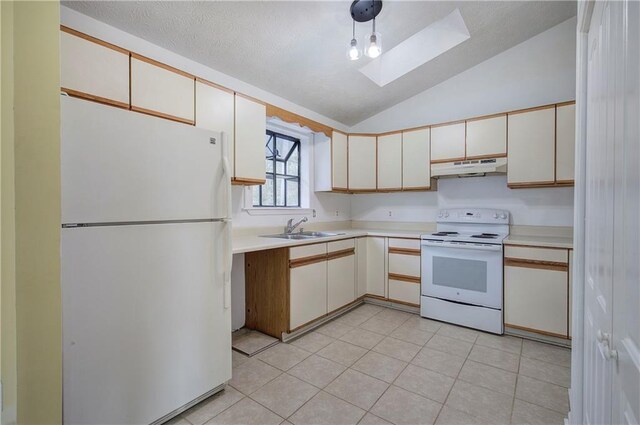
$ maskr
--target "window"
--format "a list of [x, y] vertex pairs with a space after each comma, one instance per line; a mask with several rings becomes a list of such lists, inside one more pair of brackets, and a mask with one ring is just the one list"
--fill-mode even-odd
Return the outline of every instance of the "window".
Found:
[[265, 141], [266, 171], [266, 183], [253, 190], [253, 207], [300, 207], [300, 166], [301, 162], [300, 147], [300, 140], [286, 135], [267, 130]]

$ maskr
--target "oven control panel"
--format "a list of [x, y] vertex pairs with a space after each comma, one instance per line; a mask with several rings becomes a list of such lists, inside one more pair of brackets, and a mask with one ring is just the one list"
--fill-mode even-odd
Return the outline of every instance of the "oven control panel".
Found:
[[508, 211], [504, 210], [469, 208], [457, 208], [453, 209], [444, 209], [439, 211], [437, 217], [437, 222], [444, 223], [466, 223], [489, 224], [509, 224], [509, 219], [510, 215]]

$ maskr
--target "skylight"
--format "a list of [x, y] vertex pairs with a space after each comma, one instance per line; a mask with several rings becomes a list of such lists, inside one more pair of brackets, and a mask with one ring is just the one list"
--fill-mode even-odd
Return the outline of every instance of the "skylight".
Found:
[[397, 79], [416, 68], [422, 65], [470, 38], [469, 32], [458, 8], [442, 19], [431, 24], [364, 66], [359, 71], [381, 87]]

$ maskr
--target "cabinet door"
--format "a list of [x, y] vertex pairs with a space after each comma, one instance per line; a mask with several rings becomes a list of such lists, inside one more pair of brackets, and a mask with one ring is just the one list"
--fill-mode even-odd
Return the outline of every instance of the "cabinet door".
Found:
[[377, 163], [376, 154], [376, 136], [348, 135], [348, 184], [350, 190], [359, 191], [376, 191], [376, 167]]
[[71, 95], [125, 108], [129, 108], [129, 53], [125, 50], [109, 44], [88, 39], [68, 32], [73, 30], [63, 29], [60, 40], [61, 82], [61, 89]]
[[507, 121], [506, 114], [473, 120], [468, 120], [466, 124], [466, 159], [496, 157], [505, 156], [507, 151]]
[[531, 111], [509, 114], [508, 119], [508, 164], [507, 183], [511, 187], [551, 184], [555, 183], [555, 106]]
[[210, 130], [215, 131], [225, 132], [229, 148], [228, 152], [229, 160], [232, 170], [233, 176], [234, 160], [234, 140], [235, 136], [234, 119], [234, 95], [233, 91], [221, 88], [203, 81], [197, 80], [195, 84], [196, 92], [196, 99], [195, 122], [196, 126]]
[[351, 254], [336, 258], [330, 258], [327, 263], [327, 311], [331, 312], [340, 308], [354, 301], [355, 299], [355, 256], [353, 251]]
[[241, 184], [257, 185], [265, 183], [266, 175], [265, 145], [266, 129], [266, 106], [259, 102], [237, 94], [235, 94], [235, 182]]
[[558, 106], [556, 112], [556, 181], [559, 183], [573, 183], [575, 169], [574, 165], [575, 139], [575, 103]]
[[138, 55], [132, 54], [131, 61], [131, 106], [133, 110], [158, 116], [193, 125], [195, 112], [194, 102], [195, 94], [194, 77], [180, 71]]
[[402, 187], [402, 133], [395, 133], [377, 137], [377, 150], [378, 148], [377, 159], [378, 162], [377, 167], [378, 179], [377, 188], [381, 190], [400, 190]]
[[465, 159], [465, 122], [451, 124], [441, 125], [431, 127], [431, 162], [445, 162]]
[[431, 181], [430, 174], [430, 164], [431, 160], [430, 153], [430, 128], [402, 132], [402, 185], [403, 189], [429, 189]]
[[323, 260], [311, 264], [290, 268], [290, 331], [327, 314], [327, 261]]
[[347, 169], [348, 159], [347, 157], [348, 153], [348, 138], [346, 134], [333, 130], [331, 142], [331, 160], [332, 182], [332, 188], [336, 190], [348, 190], [348, 183], [347, 179], [348, 175]]
[[385, 296], [385, 275], [386, 271], [385, 250], [385, 238], [381, 237], [367, 237], [367, 294], [369, 294], [384, 298]]
[[567, 337], [568, 291], [568, 280], [567, 271], [562, 271], [546, 269], [515, 266], [505, 266], [504, 285], [505, 292], [504, 296], [505, 326], [510, 326], [521, 329], [545, 334], [563, 338]]
[[367, 292], [367, 237], [356, 238], [356, 262], [357, 260], [356, 277], [357, 282], [356, 285], [356, 297], [360, 297], [364, 296]]
[[389, 280], [389, 300], [398, 301], [401, 303], [408, 304], [414, 306], [420, 306], [420, 282], [394, 279], [390, 277]]

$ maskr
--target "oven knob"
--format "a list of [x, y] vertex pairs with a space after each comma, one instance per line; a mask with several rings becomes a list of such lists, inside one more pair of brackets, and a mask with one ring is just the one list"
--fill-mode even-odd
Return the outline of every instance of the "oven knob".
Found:
[[498, 219], [499, 217], [500, 216], [496, 213], [494, 213], [493, 216], [494, 219]]
[[438, 218], [442, 218], [443, 216], [442, 212], [441, 214], [440, 212], [438, 215]]
[[502, 213], [500, 217], [501, 219], [505, 219], [507, 218], [507, 214], [506, 213]]
[[449, 217], [449, 213], [447, 212], [445, 212], [444, 215], [445, 218], [448, 218]]

